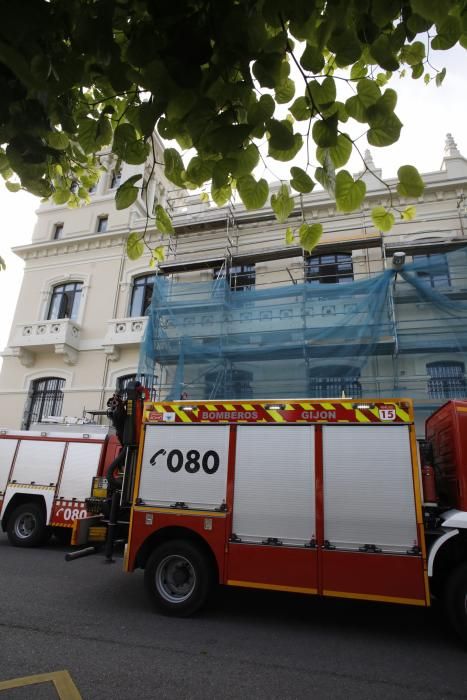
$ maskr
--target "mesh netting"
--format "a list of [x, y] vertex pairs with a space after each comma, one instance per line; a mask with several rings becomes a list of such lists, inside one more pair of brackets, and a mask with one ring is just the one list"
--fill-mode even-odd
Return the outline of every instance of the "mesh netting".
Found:
[[[156, 277], [146, 333], [141, 348], [139, 373], [164, 375], [163, 399], [237, 399], [286, 397], [369, 396], [411, 395], [415, 392], [399, 380], [404, 358], [446, 353], [461, 365], [467, 351], [467, 248], [445, 254], [423, 256], [397, 273], [391, 268], [372, 278], [345, 283], [321, 284], [302, 283], [232, 291], [227, 279], [193, 283], [176, 282], [161, 276]], [[426, 380], [422, 391], [427, 392]]]

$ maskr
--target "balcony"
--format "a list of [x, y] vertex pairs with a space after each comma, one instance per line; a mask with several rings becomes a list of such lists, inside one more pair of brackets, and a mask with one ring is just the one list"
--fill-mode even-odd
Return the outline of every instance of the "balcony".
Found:
[[76, 322], [67, 318], [16, 325], [10, 345], [10, 354], [18, 357], [24, 366], [29, 367], [34, 365], [37, 353], [53, 352], [63, 356], [64, 364], [73, 365], [77, 362], [79, 349], [81, 328]]
[[131, 318], [127, 317], [125, 318], [113, 319], [107, 322], [107, 332], [103, 342], [104, 349], [110, 359], [115, 360], [119, 359], [121, 347], [140, 346], [147, 323], [147, 317], [135, 317]]

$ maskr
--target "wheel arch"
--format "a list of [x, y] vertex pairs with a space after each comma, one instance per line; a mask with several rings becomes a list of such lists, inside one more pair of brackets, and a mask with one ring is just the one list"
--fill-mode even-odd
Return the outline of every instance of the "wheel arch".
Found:
[[8, 502], [2, 516], [1, 523], [2, 532], [6, 532], [8, 520], [10, 516], [18, 506], [29, 503], [33, 503], [39, 505], [43, 510], [46, 521], [47, 523], [49, 515], [45, 497], [40, 494], [30, 494], [22, 492], [19, 492], [14, 494]]
[[467, 531], [456, 529], [446, 531], [434, 542], [430, 550], [428, 558], [428, 575], [432, 583], [432, 588], [436, 591], [443, 587], [445, 581], [452, 570], [462, 564], [467, 564]]
[[220, 571], [219, 563], [215, 554], [209, 543], [200, 534], [189, 528], [181, 526], [168, 526], [160, 529], [148, 536], [139, 549], [135, 558], [135, 568], [140, 568], [144, 569], [151, 554], [158, 546], [171, 540], [185, 540], [198, 545], [208, 558], [212, 565], [217, 580], [219, 581]]

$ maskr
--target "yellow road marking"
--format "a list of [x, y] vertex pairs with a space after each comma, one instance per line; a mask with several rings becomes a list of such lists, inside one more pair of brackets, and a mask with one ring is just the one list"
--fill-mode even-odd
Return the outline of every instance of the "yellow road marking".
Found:
[[5, 681], [0, 681], [0, 691], [11, 689], [52, 682], [58, 695], [61, 700], [82, 700], [82, 697], [74, 683], [68, 671], [64, 670], [54, 672], [16, 678]]

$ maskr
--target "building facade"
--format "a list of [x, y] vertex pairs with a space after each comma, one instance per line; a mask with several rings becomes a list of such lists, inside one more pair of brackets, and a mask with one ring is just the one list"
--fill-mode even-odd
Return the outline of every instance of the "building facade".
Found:
[[[91, 204], [78, 210], [41, 203], [31, 243], [14, 250], [25, 262], [24, 277], [0, 377], [0, 427], [25, 428], [49, 416], [83, 416], [87, 410], [102, 410], [115, 389], [122, 391], [138, 372], [139, 353], [157, 273], [150, 265], [150, 251], [134, 262], [125, 254], [128, 233], [144, 230], [157, 203], [167, 206], [173, 218], [176, 235], [162, 237], [156, 232], [149, 233], [150, 246], [164, 245], [166, 258], [157, 271], [175, 289], [186, 289], [194, 297], [186, 300], [191, 309], [190, 334], [208, 342], [218, 331], [201, 301], [196, 314], [196, 285], [222, 279], [233, 295], [251, 290], [271, 290], [304, 284], [315, 294], [317, 315], [331, 317], [340, 310], [324, 301], [324, 291], [356, 281], [375, 278], [391, 265], [394, 252], [404, 251], [408, 262], [436, 261], [432, 271], [416, 273], [421, 282], [447, 300], [456, 299], [461, 305], [467, 297], [467, 271], [451, 264], [449, 254], [466, 244], [467, 161], [448, 134], [440, 170], [423, 174], [425, 193], [415, 202], [393, 195], [392, 204], [402, 210], [409, 204], [416, 204], [417, 216], [413, 221], [398, 220], [390, 233], [384, 235], [371, 224], [371, 207], [389, 204], [389, 197], [368, 151], [365, 158], [372, 171], [364, 174], [368, 195], [361, 210], [345, 216], [337, 212], [334, 203], [323, 190], [304, 195], [289, 221], [293, 227], [304, 213], [308, 222], [319, 221], [324, 225], [323, 238], [310, 256], [297, 243], [285, 244], [285, 225], [278, 225], [270, 208], [248, 213], [240, 204], [217, 208], [202, 201], [199, 196], [172, 190], [158, 165], [150, 162], [116, 171], [110, 156], [105, 156], [106, 171], [91, 196]], [[264, 397], [293, 390], [293, 396], [356, 397], [406, 395], [414, 398], [421, 418], [446, 399], [467, 396], [465, 347], [432, 342], [441, 320], [426, 310], [419, 298], [398, 294], [401, 278], [395, 280], [388, 313], [396, 315], [403, 338], [417, 338], [417, 343], [399, 343], [397, 337], [375, 349], [364, 368], [350, 359], [345, 368], [330, 355], [306, 362], [306, 374], [293, 370], [293, 363], [276, 355], [256, 382], [247, 369], [230, 366], [228, 383], [222, 389], [243, 398], [263, 393]], [[142, 173], [144, 185], [141, 196], [131, 208], [118, 212], [113, 204], [116, 187], [130, 176]], [[175, 364], [159, 363], [145, 380], [156, 398], [165, 398], [173, 385]], [[203, 376], [204, 398], [219, 398], [218, 374], [206, 370]], [[244, 330], [263, 322], [262, 333], [267, 332], [269, 315], [243, 316]], [[198, 398], [193, 379], [187, 375], [182, 396]], [[278, 309], [276, 322], [268, 332], [277, 332], [277, 318], [284, 328], [290, 320], [284, 309]], [[272, 376], [283, 376], [282, 384], [271, 384]], [[160, 147], [155, 160], [163, 160]]]

